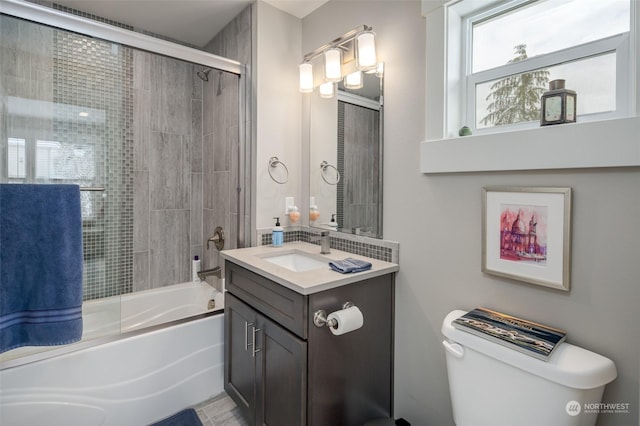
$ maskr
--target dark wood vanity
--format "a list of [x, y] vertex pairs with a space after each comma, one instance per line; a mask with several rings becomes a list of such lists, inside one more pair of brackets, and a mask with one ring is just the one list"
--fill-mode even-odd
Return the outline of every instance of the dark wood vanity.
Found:
[[[310, 294], [302, 294], [226, 259], [225, 331], [225, 389], [252, 425], [285, 426], [360, 426], [370, 419], [393, 416], [394, 272], [387, 273], [357, 281]], [[361, 328], [342, 335], [334, 335], [327, 326], [319, 327], [313, 323], [314, 313], [322, 309], [329, 313], [340, 309], [348, 300], [361, 310], [365, 321]]]

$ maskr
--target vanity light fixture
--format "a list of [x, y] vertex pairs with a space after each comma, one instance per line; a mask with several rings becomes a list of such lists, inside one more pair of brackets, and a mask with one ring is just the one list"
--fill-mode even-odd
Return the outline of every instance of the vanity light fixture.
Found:
[[377, 58], [375, 40], [375, 32], [368, 30], [359, 33], [356, 38], [356, 43], [357, 47], [356, 52], [357, 68], [362, 71], [366, 71], [374, 69], [377, 67]]
[[345, 88], [350, 89], [359, 89], [363, 87], [363, 78], [362, 71], [356, 71], [350, 74], [345, 77], [344, 82]]
[[[374, 73], [378, 65], [375, 41], [375, 34], [369, 26], [363, 25], [356, 28], [327, 44], [305, 55], [303, 61], [299, 66], [300, 79], [299, 88], [302, 93], [311, 93], [316, 87], [320, 87], [322, 97], [333, 97], [335, 89], [333, 83], [343, 80], [346, 88], [355, 89], [362, 88], [362, 71]], [[321, 65], [313, 61], [321, 56], [323, 73], [314, 73], [313, 65]]]
[[309, 63], [303, 63], [299, 65], [299, 70], [300, 80], [299, 85], [301, 93], [311, 93], [313, 90], [313, 74], [312, 65]]
[[326, 82], [336, 82], [342, 80], [342, 51], [338, 48], [330, 48], [324, 52], [324, 76]]
[[328, 83], [320, 84], [319, 89], [320, 97], [325, 98], [332, 98], [334, 95], [334, 83], [332, 82], [326, 82]]

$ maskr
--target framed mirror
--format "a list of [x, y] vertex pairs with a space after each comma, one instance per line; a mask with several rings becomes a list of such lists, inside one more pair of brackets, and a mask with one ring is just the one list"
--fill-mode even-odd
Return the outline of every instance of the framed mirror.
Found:
[[382, 186], [383, 172], [382, 168], [383, 138], [383, 74], [381, 65], [378, 72], [363, 74], [362, 87], [355, 89], [346, 89], [343, 82], [338, 83], [335, 97], [322, 98], [317, 90], [311, 94], [309, 127], [310, 135], [310, 226], [382, 239]]

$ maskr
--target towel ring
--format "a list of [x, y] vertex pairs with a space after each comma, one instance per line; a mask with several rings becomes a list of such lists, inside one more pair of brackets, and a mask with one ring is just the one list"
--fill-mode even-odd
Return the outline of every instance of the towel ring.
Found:
[[[288, 170], [285, 164], [276, 157], [274, 156], [269, 159], [269, 165], [268, 172], [272, 180], [279, 184], [282, 184], [287, 183], [288, 179]], [[284, 176], [285, 175], [284, 179], [280, 180], [276, 179], [272, 173], [272, 169], [276, 169], [280, 164], [284, 169], [285, 172]]]
[[[330, 164], [329, 164], [326, 160], [321, 162], [320, 167], [322, 172], [321, 175], [322, 178], [327, 184], [332, 185], [337, 185], [340, 181], [340, 177], [341, 179], [340, 173], [336, 167]], [[328, 180], [325, 175], [326, 170], [329, 169], [333, 169], [335, 172], [335, 179]]]

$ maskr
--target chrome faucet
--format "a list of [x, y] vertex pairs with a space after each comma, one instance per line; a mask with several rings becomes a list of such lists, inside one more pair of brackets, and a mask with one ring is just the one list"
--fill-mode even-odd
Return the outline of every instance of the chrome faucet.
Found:
[[220, 266], [216, 266], [216, 267], [209, 269], [197, 272], [198, 277], [201, 281], [205, 281], [206, 277], [209, 276], [215, 276], [219, 278], [221, 278], [222, 270]]
[[319, 252], [322, 254], [329, 254], [330, 252], [330, 235], [329, 231], [321, 231], [318, 238], [320, 242], [321, 251]]

